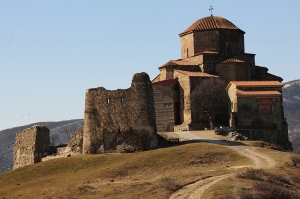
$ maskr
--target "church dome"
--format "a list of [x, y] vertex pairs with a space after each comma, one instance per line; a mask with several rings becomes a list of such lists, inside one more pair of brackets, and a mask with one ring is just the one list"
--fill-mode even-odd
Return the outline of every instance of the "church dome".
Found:
[[239, 30], [243, 32], [242, 30], [241, 30], [231, 22], [228, 20], [222, 17], [216, 16], [210, 16], [208, 17], [202, 18], [198, 20], [188, 27], [186, 30], [179, 34], [181, 36], [193, 31], [209, 30], [218, 29], [226, 29]]

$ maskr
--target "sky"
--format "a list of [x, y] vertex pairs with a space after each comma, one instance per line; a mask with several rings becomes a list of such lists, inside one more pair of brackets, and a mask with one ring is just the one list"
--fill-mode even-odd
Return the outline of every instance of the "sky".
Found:
[[246, 32], [245, 37], [245, 52], [256, 54], [256, 65], [268, 67], [270, 73], [281, 76], [286, 82], [300, 78], [298, 59], [300, 48], [300, 1], [296, 0], [218, 0], [203, 1], [195, 0], [109, 0], [48, 0], [40, 1], [18, 0], [0, 1], [0, 130], [37, 122], [56, 121], [84, 118], [85, 89], [101, 87], [112, 90], [129, 88], [134, 73], [147, 72], [152, 80], [159, 72], [158, 68], [170, 60], [180, 59], [180, 43], [178, 34], [199, 19], [210, 15], [209, 7], [213, 7], [213, 15], [224, 17]]

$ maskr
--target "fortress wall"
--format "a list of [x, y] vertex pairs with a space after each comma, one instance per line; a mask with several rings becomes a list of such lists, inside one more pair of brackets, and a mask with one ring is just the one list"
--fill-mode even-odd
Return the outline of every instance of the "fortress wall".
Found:
[[156, 143], [156, 124], [152, 85], [149, 76], [145, 73], [138, 73], [133, 76], [131, 87], [127, 89], [120, 89], [112, 91], [106, 89], [102, 87], [94, 89], [87, 90], [86, 97], [84, 123], [83, 150], [84, 153], [98, 153], [102, 145], [105, 151], [115, 151], [118, 145], [126, 144], [138, 149], [155, 147]]
[[21, 131], [17, 133], [15, 141], [14, 150], [14, 165], [13, 167], [14, 169], [39, 162], [41, 161], [43, 154], [43, 153], [47, 153], [50, 148], [50, 139], [49, 132], [50, 132], [48, 128], [44, 126], [35, 125], [33, 127], [22, 130]]

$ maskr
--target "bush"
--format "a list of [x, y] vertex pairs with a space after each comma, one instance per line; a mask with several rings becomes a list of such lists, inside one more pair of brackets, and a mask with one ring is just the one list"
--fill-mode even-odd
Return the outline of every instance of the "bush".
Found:
[[162, 178], [155, 183], [153, 187], [151, 187], [151, 190], [156, 189], [161, 189], [165, 190], [169, 192], [172, 192], [176, 190], [179, 186], [179, 185], [175, 179], [170, 177], [166, 177]]
[[292, 182], [299, 183], [300, 183], [300, 174], [295, 173], [293, 172], [294, 173], [289, 173], [290, 178], [294, 181]]
[[280, 175], [269, 173], [265, 173], [266, 177], [267, 177], [269, 182], [278, 184], [282, 184], [282, 183], [290, 185], [291, 183], [284, 177]]
[[262, 174], [263, 174], [266, 172], [262, 169], [249, 168], [244, 172], [242, 172], [238, 174], [238, 177], [241, 178], [249, 179], [254, 180], [262, 180]]
[[298, 163], [300, 163], [300, 156], [298, 155], [293, 155], [295, 156], [291, 156], [290, 159], [292, 160], [293, 164], [293, 166], [297, 166]]
[[190, 165], [200, 165], [211, 164], [215, 163], [228, 162], [229, 160], [229, 156], [223, 153], [213, 152], [209, 153], [207, 153], [201, 156], [194, 156], [189, 162]]
[[255, 182], [252, 188], [252, 189], [245, 190], [241, 190], [239, 194], [241, 199], [295, 199], [298, 197], [295, 195], [290, 191], [288, 189], [281, 186], [278, 186], [268, 182]]

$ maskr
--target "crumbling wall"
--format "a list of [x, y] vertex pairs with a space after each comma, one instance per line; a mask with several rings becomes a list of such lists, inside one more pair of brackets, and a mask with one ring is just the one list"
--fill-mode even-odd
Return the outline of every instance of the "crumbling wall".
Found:
[[49, 130], [46, 126], [36, 125], [29, 128], [22, 130], [21, 131], [17, 133], [15, 141], [14, 150], [14, 163], [13, 167], [14, 169], [39, 162], [41, 161], [42, 157], [46, 155], [50, 148], [50, 141]]
[[84, 122], [83, 145], [83, 153], [99, 153], [100, 149], [105, 152], [117, 151], [122, 152], [121, 146], [130, 146], [136, 150], [146, 149], [147, 148], [156, 147], [157, 143], [156, 132], [157, 134], [152, 84], [147, 73], [138, 73], [133, 76], [131, 87], [127, 89], [107, 90], [103, 87], [88, 89], [86, 93]]
[[71, 138], [67, 145], [67, 147], [70, 151], [73, 154], [71, 155], [76, 154], [80, 154], [82, 153], [83, 139], [83, 130], [79, 130], [74, 133], [73, 133]]

